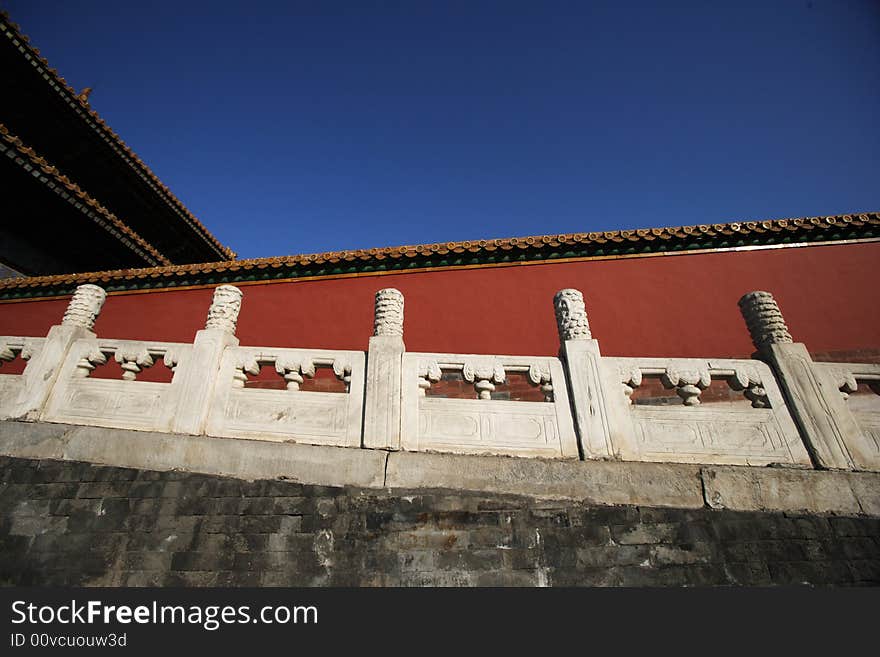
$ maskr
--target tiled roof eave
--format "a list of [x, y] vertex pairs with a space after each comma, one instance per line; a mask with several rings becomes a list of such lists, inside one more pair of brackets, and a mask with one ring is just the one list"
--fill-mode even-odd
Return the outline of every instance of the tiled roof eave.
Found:
[[236, 258], [236, 253], [221, 243], [184, 205], [158, 178], [150, 169], [89, 105], [87, 101], [83, 100], [67, 82], [29, 42], [29, 38], [20, 31], [18, 25], [11, 21], [7, 13], [0, 9], [0, 27], [26, 57], [35, 61], [49, 78], [49, 82], [64, 99], [67, 104], [91, 126], [144, 181], [157, 195], [163, 199], [176, 214], [220, 256], [232, 259]]
[[110, 233], [120, 242], [148, 264], [171, 265], [171, 261], [137, 233], [121, 219], [107, 209], [74, 182], [9, 131], [5, 125], [0, 122], [0, 143], [5, 153], [12, 154], [25, 170], [36, 174], [57, 193], [65, 190], [65, 197], [78, 206], [82, 205], [85, 213], [106, 231]]
[[152, 286], [161, 282], [166, 286], [205, 283], [213, 281], [262, 280], [309, 275], [309, 272], [368, 273], [483, 263], [524, 263], [565, 258], [686, 252], [696, 250], [730, 250], [747, 246], [880, 238], [880, 212], [869, 212], [860, 214], [643, 229], [532, 236], [502, 239], [476, 240], [340, 251], [254, 259], [63, 275], [0, 280], [0, 296], [30, 296], [52, 290], [70, 290], [75, 285], [91, 283], [128, 289]]

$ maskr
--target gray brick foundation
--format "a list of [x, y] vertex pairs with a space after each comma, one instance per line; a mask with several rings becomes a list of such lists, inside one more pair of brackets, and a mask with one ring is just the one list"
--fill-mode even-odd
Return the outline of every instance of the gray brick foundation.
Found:
[[215, 476], [98, 466], [77, 462], [1, 457], [0, 466], [0, 582], [6, 585], [363, 586], [542, 586], [849, 585], [880, 585], [880, 518], [628, 506], [599, 506], [488, 493], [467, 493], [438, 490], [393, 491], [305, 485], [280, 481], [246, 481]]

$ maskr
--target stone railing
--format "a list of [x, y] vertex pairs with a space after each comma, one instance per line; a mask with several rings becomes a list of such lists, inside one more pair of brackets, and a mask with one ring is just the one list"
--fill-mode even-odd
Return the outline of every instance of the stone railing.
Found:
[[[0, 367], [18, 358], [27, 362], [21, 374], [0, 373], [0, 419], [52, 422], [275, 442], [293, 442], [354, 448], [487, 454], [560, 459], [588, 459], [880, 470], [880, 364], [814, 363], [804, 344], [795, 343], [771, 294], [757, 291], [744, 296], [739, 303], [758, 353], [754, 360], [603, 357], [591, 332], [582, 293], [573, 289], [562, 290], [553, 298], [560, 339], [560, 357], [406, 352], [404, 341], [404, 296], [388, 288], [376, 293], [374, 330], [368, 352], [240, 346], [235, 333], [243, 292], [228, 284], [217, 288], [204, 326], [188, 344], [98, 338], [92, 329], [106, 297], [102, 289], [91, 285], [78, 288], [62, 321], [44, 337], [0, 337]], [[95, 377], [92, 371], [113, 360], [118, 366], [118, 378]], [[147, 368], [165, 368], [169, 382], [142, 380]]]
[[[559, 458], [578, 458], [577, 440], [574, 432], [562, 365], [557, 358], [421, 353], [406, 353], [403, 358], [401, 448], [411, 451], [439, 451], [459, 453], [487, 453], [507, 455]], [[525, 374], [529, 382], [539, 390], [540, 402], [492, 399], [493, 392], [514, 373]], [[446, 398], [429, 396], [432, 386], [440, 381], [445, 373], [451, 373], [473, 391], [470, 398]]]
[[[72, 344], [41, 416], [44, 421], [108, 427], [121, 427], [149, 431], [172, 431], [174, 419], [181, 401], [181, 374], [187, 366], [193, 347], [188, 344], [94, 339], [80, 339]], [[174, 374], [171, 383], [164, 383], [136, 380], [139, 374], [151, 367], [168, 368]], [[119, 379], [95, 378], [90, 376], [96, 368], [107, 364], [111, 359], [117, 363], [122, 373]]]
[[[618, 393], [612, 388], [608, 395], [611, 454], [626, 460], [759, 465], [778, 464], [810, 466], [811, 462], [769, 367], [762, 362], [743, 360], [602, 358], [602, 366], [609, 381], [618, 380]], [[728, 396], [702, 403], [700, 398], [713, 382], [720, 382], [723, 389], [742, 392], [742, 403], [731, 402]], [[663, 404], [663, 397], [633, 398], [643, 384], [651, 379], [655, 382], [654, 388], [674, 391], [673, 403]]]
[[24, 391], [25, 387], [25, 377], [21, 375], [9, 374], [2, 372], [2, 365], [18, 358], [27, 361], [39, 353], [42, 349], [45, 338], [32, 338], [12, 336], [0, 336], [0, 419], [9, 417], [17, 401]]
[[[208, 435], [263, 440], [292, 441], [316, 444], [356, 447], [361, 445], [365, 360], [363, 352], [241, 347], [229, 347], [224, 354], [207, 423]], [[329, 370], [342, 386], [339, 392], [301, 390], [302, 386], [322, 368]], [[257, 377], [263, 367], [271, 368], [277, 376], [278, 389], [248, 388], [249, 377]]]

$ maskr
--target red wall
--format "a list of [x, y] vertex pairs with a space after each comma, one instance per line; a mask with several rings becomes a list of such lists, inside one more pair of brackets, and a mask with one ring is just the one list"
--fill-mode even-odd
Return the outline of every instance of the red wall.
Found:
[[[243, 345], [288, 346], [366, 350], [372, 327], [373, 293], [383, 287], [398, 287], [406, 297], [405, 343], [410, 351], [552, 355], [559, 349], [551, 298], [558, 289], [571, 286], [583, 290], [592, 330], [605, 355], [741, 357], [754, 351], [736, 303], [743, 293], [757, 289], [771, 290], [779, 302], [795, 340], [805, 342], [812, 353], [880, 349], [880, 295], [876, 273], [880, 258], [880, 243], [858, 244], [683, 255], [401, 274], [241, 286], [245, 295], [237, 333]], [[106, 337], [187, 342], [203, 324], [213, 291], [200, 289], [109, 296], [97, 324], [97, 332]], [[42, 335], [62, 317], [67, 300], [0, 303], [0, 335]]]

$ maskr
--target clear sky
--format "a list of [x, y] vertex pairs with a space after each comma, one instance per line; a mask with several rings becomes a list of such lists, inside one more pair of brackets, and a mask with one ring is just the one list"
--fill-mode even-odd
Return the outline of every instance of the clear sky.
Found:
[[242, 258], [442, 241], [846, 213], [880, 209], [880, 3], [876, 0], [741, 0], [677, 2], [445, 1], [367, 2], [253, 0], [249, 2], [0, 0], [35, 46], [76, 90], [92, 86], [91, 105], [211, 231]]

